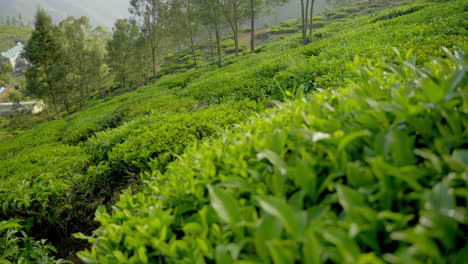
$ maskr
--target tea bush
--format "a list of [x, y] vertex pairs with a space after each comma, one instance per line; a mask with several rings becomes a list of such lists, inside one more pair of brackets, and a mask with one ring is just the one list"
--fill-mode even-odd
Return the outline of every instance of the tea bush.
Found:
[[468, 57], [462, 52], [447, 52], [449, 59], [432, 62], [423, 69], [416, 67], [414, 57], [398, 65], [385, 65], [385, 61], [356, 58], [350, 66], [359, 76], [358, 81], [350, 81], [345, 89], [316, 91], [307, 98], [285, 103], [217, 140], [194, 146], [175, 163], [170, 164], [165, 174], [156, 169], [146, 176], [142, 190], [136, 194], [126, 191], [109, 214], [103, 207], [97, 211], [96, 218], [102, 225], [89, 240], [94, 244], [91, 250], [78, 254], [86, 263], [233, 263], [237, 262], [256, 263], [428, 263], [463, 263], [466, 252], [467, 159], [468, 104], [466, 94], [468, 67]]
[[71, 263], [62, 259], [56, 260], [54, 258], [49, 256], [49, 254], [56, 251], [54, 247], [47, 244], [46, 240], [35, 241], [34, 239], [30, 237], [23, 231], [23, 227], [20, 225], [18, 220], [11, 220], [7, 221], [0, 221], [0, 263], [10, 264], [14, 263], [31, 264], [60, 264]]
[[427, 4], [419, 4], [421, 5], [402, 6], [392, 9], [377, 16], [371, 21], [375, 22], [385, 20], [393, 19], [393, 18], [413, 13], [427, 6]]
[[173, 115], [159, 115], [154, 123], [145, 125], [138, 128], [133, 128], [131, 136], [127, 137], [125, 141], [113, 147], [112, 151], [108, 152], [108, 157], [111, 169], [121, 174], [133, 175], [146, 170], [151, 166], [164, 171], [167, 164], [180, 155], [188, 144], [208, 137], [216, 133], [221, 132], [221, 128], [224, 128], [246, 117], [259, 110], [255, 102], [245, 101], [240, 101], [242, 102], [202, 108], [195, 112], [182, 113]]
[[[191, 82], [180, 94], [206, 102], [217, 102], [239, 97], [259, 98], [294, 98], [211, 141], [194, 144], [164, 170], [153, 164], [142, 174], [143, 186], [125, 191], [110, 212], [102, 206], [95, 214], [101, 225], [92, 236], [76, 235], [94, 244], [90, 250], [78, 254], [85, 263], [426, 263], [462, 263], [467, 253], [466, 189], [468, 112], [466, 98], [468, 60], [466, 55], [452, 46], [463, 47], [467, 37], [464, 19], [466, 11], [460, 1], [449, 1], [444, 3], [429, 3], [417, 12], [374, 23], [374, 16], [360, 17], [344, 23], [334, 23], [315, 31], [323, 37], [306, 46], [298, 49], [299, 35], [286, 36], [282, 41], [265, 44], [254, 59], [243, 59]], [[248, 94], [250, 80], [257, 81], [265, 75], [264, 82], [252, 97]], [[441, 46], [451, 47], [451, 51], [442, 51]]]
[[[90, 240], [95, 246], [81, 258], [90, 263], [210, 262], [227, 263], [239, 260], [261, 263], [323, 262], [404, 263], [463, 259], [466, 219], [462, 209], [466, 207], [466, 65], [460, 53], [442, 52], [441, 45], [453, 50], [467, 49], [466, 5], [461, 0], [443, 1], [417, 1], [402, 5], [400, 1], [377, 1], [374, 11], [397, 5], [404, 9], [424, 5], [420, 10], [390, 19], [372, 21], [395, 10], [333, 23], [315, 30], [312, 44], [301, 46], [299, 34], [283, 34], [281, 40], [264, 44], [254, 56], [228, 54], [223, 59], [223, 69], [208, 65], [209, 42], [200, 43], [201, 55], [208, 59], [197, 69], [189, 69], [190, 51], [182, 50], [167, 61], [181, 61], [185, 68], [179, 73], [160, 78], [156, 83], [116, 97], [95, 101], [63, 119], [40, 125], [0, 144], [0, 219], [18, 218], [28, 220], [28, 231], [45, 236], [58, 233], [62, 237], [94, 226], [91, 215], [98, 205], [115, 203], [122, 188], [128, 187], [112, 212], [97, 211], [97, 220], [103, 225]], [[277, 106], [245, 124], [240, 123], [256, 112], [262, 112], [265, 107]], [[233, 40], [225, 37], [222, 42], [228, 50], [233, 47]], [[369, 12], [367, 3], [357, 5], [363, 14]]]

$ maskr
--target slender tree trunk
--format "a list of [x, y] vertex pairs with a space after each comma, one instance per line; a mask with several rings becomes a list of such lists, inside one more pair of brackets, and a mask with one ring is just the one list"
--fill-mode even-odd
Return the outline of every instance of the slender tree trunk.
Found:
[[51, 94], [52, 98], [52, 101], [56, 115], [58, 120], [60, 120], [61, 119], [60, 114], [58, 107], [58, 103], [56, 97], [55, 92], [52, 92]]
[[70, 105], [68, 100], [67, 97], [64, 101], [64, 105], [67, 112], [67, 115], [70, 115]]
[[190, 44], [192, 52], [193, 59], [194, 61], [194, 65], [197, 70], [198, 68], [197, 61], [194, 45], [193, 34], [193, 30], [191, 21], [189, 21]]
[[155, 81], [156, 77], [156, 48], [154, 43], [153, 43], [151, 48], [152, 56], [152, 68], [153, 78], [153, 82]]
[[235, 54], [236, 56], [240, 55], [238, 53], [238, 39], [237, 32], [234, 31], [234, 35], [235, 47]]
[[235, 45], [235, 55], [238, 56], [239, 46], [238, 28], [238, 12], [237, 7], [235, 4], [233, 7], [233, 26]]
[[214, 51], [213, 40], [211, 31], [208, 29], [209, 37], [210, 41], [210, 45], [211, 57], [212, 63], [214, 66], [215, 62], [214, 55]]
[[309, 36], [309, 40], [312, 41], [312, 37], [313, 23], [313, 18], [314, 4], [315, 0], [311, 0], [310, 13], [310, 19]]
[[251, 39], [250, 43], [251, 53], [252, 55], [254, 53], [255, 45], [255, 15], [254, 4], [254, 0], [250, 0], [250, 4], [251, 18]]
[[126, 73], [127, 75], [126, 70], [126, 63], [124, 62], [122, 73], [122, 88], [125, 93], [126, 91]]
[[233, 35], [233, 39], [235, 43], [235, 52], [236, 56], [238, 56], [237, 43], [237, 39], [235, 26], [233, 21], [229, 20], [229, 18], [227, 18], [229, 24], [231, 28]]
[[305, 44], [309, 43], [308, 42], [307, 36], [308, 26], [309, 25], [308, 22], [309, 8], [309, 4], [310, 0], [306, 0], [305, 10], [304, 15], [305, 13], [305, 24], [303, 25], [304, 27], [304, 31], [306, 36], [305, 41], [304, 45]]
[[79, 69], [80, 79], [79, 86], [80, 84], [80, 96], [79, 100], [80, 108], [81, 110], [83, 106], [83, 102], [85, 95], [84, 97], [84, 92], [83, 77], [82, 62], [77, 62], [80, 63]]
[[302, 27], [302, 43], [305, 45], [307, 43], [306, 34], [306, 23], [305, 19], [304, 0], [301, 0], [301, 9]]
[[217, 44], [217, 48], [218, 62], [218, 66], [221, 67], [222, 67], [221, 50], [221, 39], [219, 29], [217, 24], [215, 27], [215, 32]]

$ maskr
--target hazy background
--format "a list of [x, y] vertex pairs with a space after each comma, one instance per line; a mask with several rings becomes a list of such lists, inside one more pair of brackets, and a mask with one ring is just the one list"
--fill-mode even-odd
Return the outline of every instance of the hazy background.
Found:
[[33, 21], [34, 15], [38, 6], [44, 8], [53, 18], [55, 23], [60, 21], [69, 16], [74, 16], [76, 17], [85, 16], [89, 17], [93, 25], [102, 25], [111, 30], [111, 28], [117, 18], [123, 18], [129, 16], [128, 10], [129, 0], [0, 0], [0, 16], [7, 17], [17, 16], [21, 13], [24, 21]]
[[[24, 22], [32, 22], [37, 8], [39, 6], [45, 9], [49, 15], [53, 17], [55, 24], [69, 16], [73, 16], [77, 17], [86, 16], [90, 18], [91, 22], [94, 26], [100, 25], [105, 27], [110, 30], [117, 18], [125, 18], [130, 16], [128, 10], [129, 4], [129, 0], [0, 0], [0, 16], [6, 20], [6, 16], [15, 17], [21, 14]], [[275, 24], [283, 20], [300, 17], [300, 1], [296, 0], [291, 0], [285, 6], [277, 8], [268, 15], [265, 14], [257, 18], [257, 26], [261, 28], [266, 24]], [[317, 13], [324, 9], [326, 5], [326, 0], [316, 0], [315, 9]]]

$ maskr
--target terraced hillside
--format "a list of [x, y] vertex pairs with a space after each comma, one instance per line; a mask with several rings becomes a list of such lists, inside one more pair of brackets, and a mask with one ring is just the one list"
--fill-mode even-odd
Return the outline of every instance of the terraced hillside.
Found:
[[[402, 0], [395, 1], [376, 0], [369, 2], [357, 2], [350, 6], [343, 7], [327, 10], [319, 14], [314, 15], [312, 24], [314, 29], [321, 28], [329, 24], [337, 22], [345, 22], [355, 17], [365, 15], [373, 14], [384, 9], [400, 5]], [[256, 31], [256, 43], [257, 52], [261, 51], [263, 44], [278, 40], [287, 36], [287, 35], [300, 33], [301, 23], [300, 19], [290, 19], [282, 22], [277, 25]], [[191, 48], [187, 47], [167, 56], [162, 64], [159, 74], [161, 76], [188, 71], [187, 70], [195, 67]], [[210, 39], [195, 45], [197, 64], [204, 65], [210, 64], [213, 59], [211, 50], [213, 47], [210, 43]], [[229, 64], [234, 57], [235, 50], [234, 43], [231, 36], [223, 37], [222, 47], [225, 63]], [[245, 29], [240, 38], [240, 51], [248, 54], [247, 48], [250, 44], [250, 29]]]
[[[441, 1], [403, 1], [397, 6], [380, 12], [329, 24], [315, 31], [312, 43], [302, 47], [298, 34], [283, 35], [283, 39], [263, 45], [256, 54], [231, 59], [229, 65], [219, 69], [203, 67], [163, 77], [155, 84], [115, 98], [100, 101], [82, 111], [60, 120], [48, 122], [0, 144], [0, 220], [0, 248], [12, 253], [1, 258], [14, 261], [22, 257], [33, 262], [40, 258], [46, 263], [54, 263], [50, 246], [28, 237], [46, 238], [59, 249], [61, 257], [87, 246], [81, 239], [87, 240], [92, 247], [77, 254], [86, 263], [463, 263], [468, 252], [467, 241], [468, 106], [467, 97], [468, 64], [467, 3], [461, 0]], [[29, 249], [21, 243], [7, 243], [14, 238], [29, 241]], [[74, 241], [70, 235], [82, 231]]]
[[28, 28], [15, 26], [1, 25], [0, 26], [0, 51], [6, 51], [15, 46], [17, 42], [19, 42], [26, 43], [29, 38], [30, 34], [32, 30]]

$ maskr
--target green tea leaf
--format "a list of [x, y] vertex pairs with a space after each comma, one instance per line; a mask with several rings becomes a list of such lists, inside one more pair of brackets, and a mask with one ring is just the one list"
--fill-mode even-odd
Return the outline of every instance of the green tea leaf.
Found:
[[220, 218], [227, 223], [235, 225], [241, 220], [240, 212], [238, 207], [234, 199], [223, 190], [219, 188], [208, 185], [207, 187], [209, 191], [211, 204]]
[[268, 213], [274, 216], [278, 219], [288, 232], [288, 233], [294, 237], [297, 237], [299, 234], [299, 221], [295, 213], [291, 207], [287, 203], [282, 200], [275, 197], [263, 196], [256, 196], [256, 199], [259, 203], [262, 209]]

